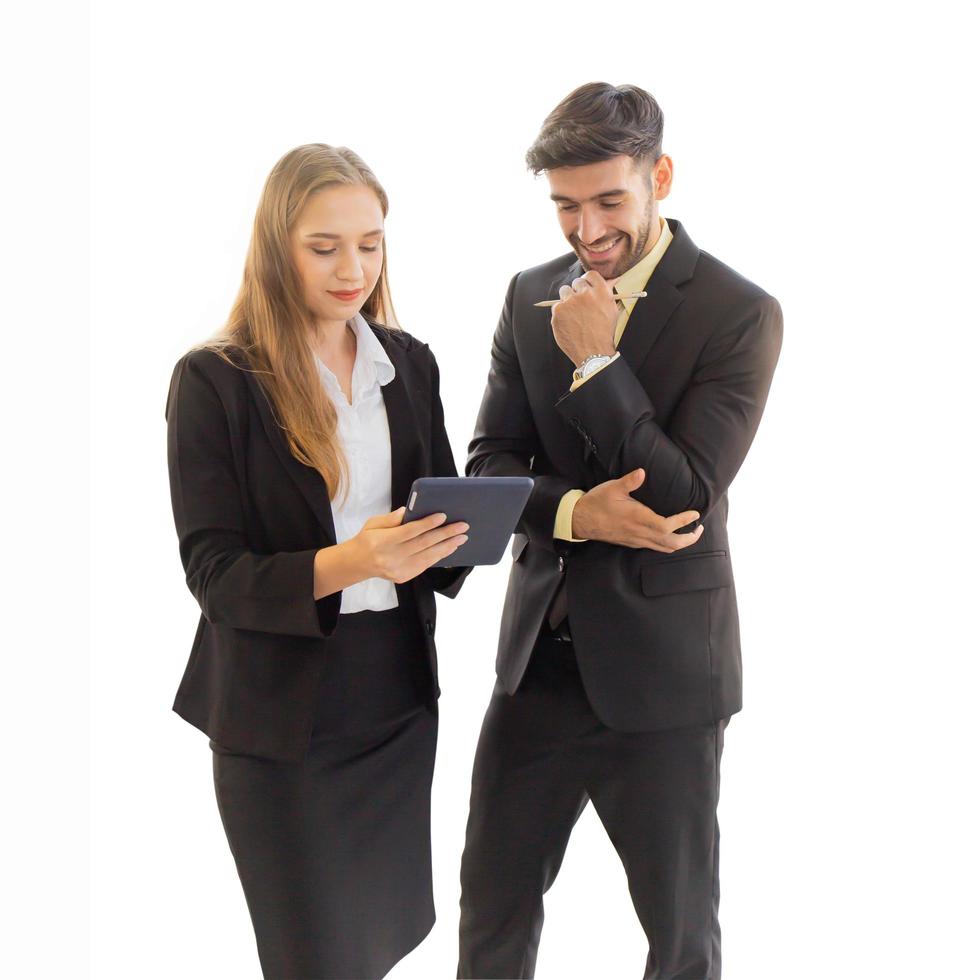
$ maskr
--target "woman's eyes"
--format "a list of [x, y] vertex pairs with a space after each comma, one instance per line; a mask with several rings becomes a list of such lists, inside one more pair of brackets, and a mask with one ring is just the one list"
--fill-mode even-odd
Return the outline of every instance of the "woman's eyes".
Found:
[[[333, 255], [336, 250], [335, 249], [321, 250], [323, 249], [312, 248], [311, 250], [316, 254], [322, 256], [328, 256]], [[378, 251], [379, 247], [378, 244], [373, 246], [361, 246], [360, 250], [367, 253], [372, 253]]]

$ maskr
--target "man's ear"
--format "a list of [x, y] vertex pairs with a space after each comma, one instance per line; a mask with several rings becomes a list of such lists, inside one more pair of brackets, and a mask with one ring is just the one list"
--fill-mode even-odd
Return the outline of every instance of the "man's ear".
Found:
[[651, 174], [654, 198], [659, 201], [668, 196], [672, 188], [673, 172], [673, 160], [667, 155], [663, 153], [653, 166]]

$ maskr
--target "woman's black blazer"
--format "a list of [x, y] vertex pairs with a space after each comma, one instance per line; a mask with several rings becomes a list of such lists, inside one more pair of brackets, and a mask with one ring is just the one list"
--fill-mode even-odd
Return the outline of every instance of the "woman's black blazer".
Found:
[[[172, 709], [218, 742], [234, 750], [273, 759], [295, 761], [304, 758], [319, 706], [317, 691], [324, 641], [335, 631], [342, 593], [313, 600], [313, 562], [317, 551], [336, 542], [330, 502], [324, 480], [317, 471], [294, 458], [256, 374], [232, 366], [211, 350], [187, 352], [174, 367], [167, 401], [168, 457], [172, 507], [187, 584], [202, 610], [191, 652]], [[392, 507], [404, 505], [415, 477], [458, 475], [445, 429], [436, 361], [428, 347], [406, 333], [371, 324], [397, 372], [382, 390], [389, 423], [392, 455]], [[396, 590], [408, 630], [418, 631], [432, 670], [435, 699], [439, 694], [434, 636], [436, 616], [435, 590], [452, 597], [460, 588], [468, 570], [433, 568]], [[239, 350], [228, 348], [230, 358], [248, 367]]]

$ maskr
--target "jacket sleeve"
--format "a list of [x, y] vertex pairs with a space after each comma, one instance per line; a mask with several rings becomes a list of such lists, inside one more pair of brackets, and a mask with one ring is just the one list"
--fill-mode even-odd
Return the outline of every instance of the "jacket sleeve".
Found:
[[514, 294], [517, 280], [516, 275], [510, 284], [492, 345], [490, 370], [466, 464], [466, 475], [471, 476], [531, 476], [535, 484], [517, 526], [518, 531], [527, 535], [534, 544], [554, 551], [554, 527], [558, 507], [565, 493], [575, 488], [572, 482], [554, 475], [537, 475], [532, 472], [531, 463], [540, 448], [539, 437], [535, 427], [514, 343], [512, 316]]
[[187, 585], [210, 623], [263, 632], [322, 638], [333, 633], [340, 608], [341, 592], [314, 601], [314, 559], [318, 549], [262, 554], [253, 552], [247, 542], [240, 486], [231, 447], [231, 437], [225, 408], [215, 387], [194, 354], [188, 354], [177, 363], [172, 375], [166, 409], [169, 472], [172, 508]]
[[764, 409], [782, 341], [783, 319], [778, 302], [767, 294], [755, 302], [751, 300], [715, 333], [703, 352], [691, 382], [677, 406], [666, 432], [654, 421], [654, 407], [642, 385], [622, 358], [617, 358], [581, 386], [559, 399], [557, 409], [579, 433], [613, 479], [642, 466], [646, 474], [645, 482], [632, 496], [665, 517], [694, 508], [703, 520], [727, 490], [749, 450]]
[[[458, 473], [446, 430], [442, 403], [439, 388], [439, 372], [436, 360], [430, 351], [431, 389], [431, 454], [434, 476], [457, 476]], [[424, 574], [426, 580], [433, 590], [453, 599], [460, 590], [467, 575], [472, 571], [472, 567], [430, 567]]]

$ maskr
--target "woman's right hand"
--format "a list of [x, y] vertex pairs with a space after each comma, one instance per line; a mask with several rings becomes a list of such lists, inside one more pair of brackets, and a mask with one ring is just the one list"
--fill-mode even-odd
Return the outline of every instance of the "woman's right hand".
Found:
[[364, 524], [361, 531], [348, 542], [356, 551], [357, 562], [362, 569], [367, 569], [367, 578], [380, 577], [399, 584], [414, 578], [437, 562], [449, 556], [467, 540], [469, 525], [463, 522], [445, 524], [447, 514], [439, 513], [402, 524], [405, 506], [388, 514], [371, 517]]

